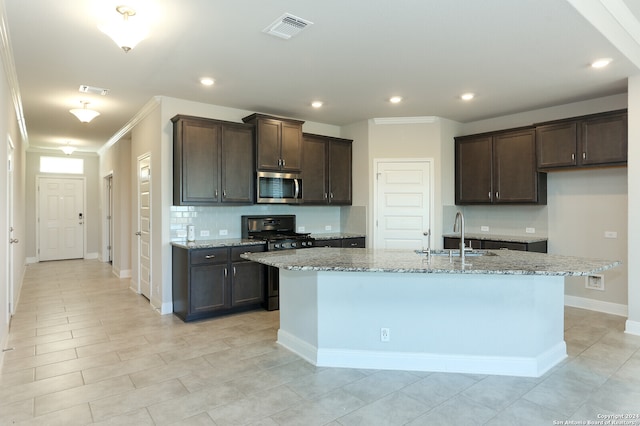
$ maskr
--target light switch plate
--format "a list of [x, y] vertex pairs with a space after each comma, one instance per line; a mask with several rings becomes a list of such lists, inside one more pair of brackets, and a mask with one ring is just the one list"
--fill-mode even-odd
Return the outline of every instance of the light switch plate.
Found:
[[535, 233], [535, 228], [531, 227], [527, 227], [525, 230], [526, 233], [531, 233], [531, 234]]
[[607, 238], [612, 239], [616, 239], [617, 237], [617, 232], [615, 231], [605, 231], [604, 233], [604, 237]]
[[490, 229], [489, 226], [481, 226], [481, 231], [484, 232], [489, 232]]
[[298, 232], [301, 233], [305, 232], [305, 227], [303, 226], [299, 226], [298, 228]]
[[222, 230], [219, 230], [219, 234], [220, 236], [224, 236], [228, 235], [228, 230], [224, 229], [220, 229]]

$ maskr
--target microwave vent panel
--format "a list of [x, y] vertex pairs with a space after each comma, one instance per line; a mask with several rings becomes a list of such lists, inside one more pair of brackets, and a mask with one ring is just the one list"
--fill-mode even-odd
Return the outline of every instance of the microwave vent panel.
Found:
[[313, 24], [312, 22], [288, 13], [285, 13], [262, 31], [266, 33], [284, 39], [289, 39], [298, 34], [309, 25]]

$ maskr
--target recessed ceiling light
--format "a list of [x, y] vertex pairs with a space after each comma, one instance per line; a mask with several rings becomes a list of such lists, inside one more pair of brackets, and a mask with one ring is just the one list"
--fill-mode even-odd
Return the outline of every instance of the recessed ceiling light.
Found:
[[400, 102], [402, 101], [402, 97], [398, 96], [394, 96], [389, 99], [390, 102], [395, 104]]
[[601, 68], [605, 67], [611, 63], [612, 59], [608, 58], [603, 58], [595, 61], [591, 64], [591, 67], [596, 68]]
[[465, 93], [460, 96], [462, 100], [468, 101], [473, 99], [475, 96], [475, 94], [473, 93]]
[[312, 107], [315, 108], [319, 108], [323, 106], [323, 102], [321, 101], [313, 101], [311, 104]]
[[207, 86], [212, 86], [214, 83], [214, 79], [206, 77], [200, 79], [201, 84]]

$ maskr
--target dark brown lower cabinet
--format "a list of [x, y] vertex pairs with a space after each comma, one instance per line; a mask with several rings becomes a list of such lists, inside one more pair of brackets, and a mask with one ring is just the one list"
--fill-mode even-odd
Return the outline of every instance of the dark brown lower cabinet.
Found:
[[260, 308], [264, 297], [265, 269], [263, 265], [240, 258], [240, 254], [247, 252], [258, 252], [266, 250], [264, 245], [194, 249], [172, 246], [172, 274], [173, 310], [176, 315], [185, 321], [200, 319], [245, 310]]
[[[534, 252], [547, 253], [547, 241], [525, 242], [518, 242], [494, 240], [465, 239], [465, 246], [470, 247], [473, 249], [505, 249], [521, 251], [529, 251]], [[460, 242], [460, 238], [450, 237], [444, 237], [444, 249], [459, 249]]]
[[366, 241], [365, 237], [354, 237], [352, 238], [342, 238], [328, 239], [316, 240], [315, 247], [331, 247], [354, 248], [366, 248]]

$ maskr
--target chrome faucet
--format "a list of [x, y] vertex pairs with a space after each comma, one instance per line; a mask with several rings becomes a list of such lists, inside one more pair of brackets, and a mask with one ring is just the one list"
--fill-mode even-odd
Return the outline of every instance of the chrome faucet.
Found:
[[[458, 232], [459, 228], [460, 236], [460, 245], [459, 247], [461, 262], [463, 266], [465, 263], [465, 245], [464, 236], [465, 232], [464, 217], [462, 211], [457, 211], [456, 216], [454, 221], [453, 232]], [[458, 227], [458, 223], [460, 224]]]
[[[431, 252], [430, 239], [431, 241], [430, 234], [430, 229], [427, 230], [423, 232], [423, 234], [427, 239], [427, 247], [426, 251], [427, 257], [427, 261], [430, 262], [431, 260]], [[425, 250], [424, 247], [422, 251], [424, 254]]]

